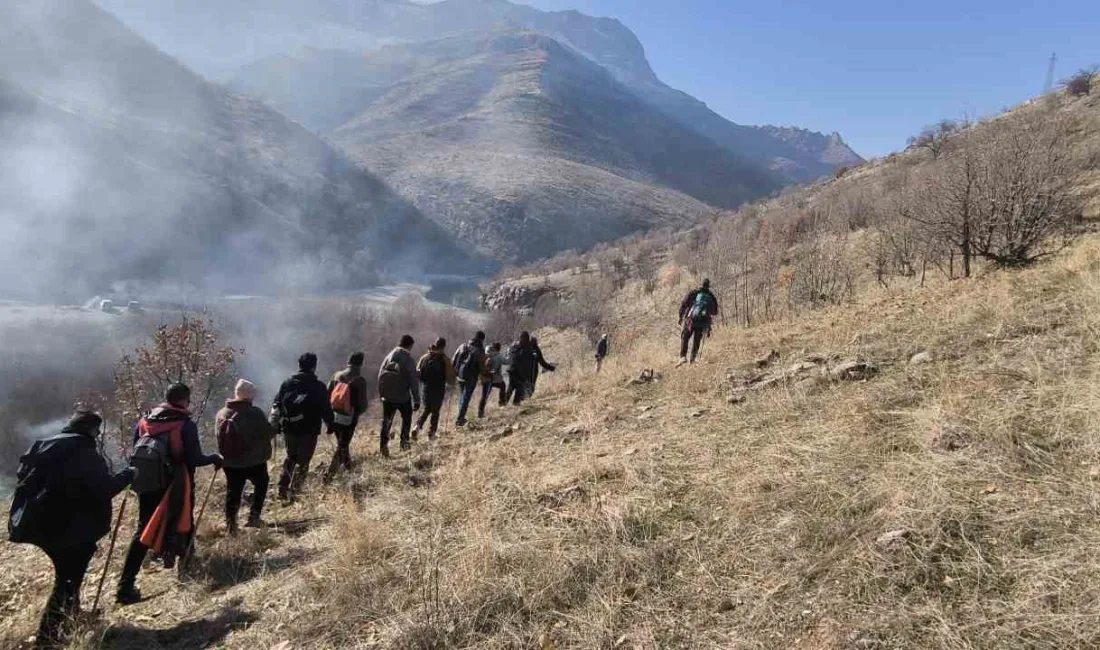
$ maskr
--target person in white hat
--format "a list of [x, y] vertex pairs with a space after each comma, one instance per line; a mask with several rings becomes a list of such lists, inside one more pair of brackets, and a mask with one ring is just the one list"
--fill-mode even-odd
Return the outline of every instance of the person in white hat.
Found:
[[224, 469], [227, 480], [225, 513], [228, 533], [237, 534], [237, 518], [246, 481], [253, 484], [253, 495], [250, 514], [245, 527], [262, 527], [261, 514], [269, 484], [268, 462], [272, 455], [272, 442], [275, 432], [263, 410], [253, 405], [256, 394], [256, 386], [244, 378], [237, 382], [234, 392], [234, 398], [227, 401], [216, 417], [216, 428], [219, 450], [224, 459]]

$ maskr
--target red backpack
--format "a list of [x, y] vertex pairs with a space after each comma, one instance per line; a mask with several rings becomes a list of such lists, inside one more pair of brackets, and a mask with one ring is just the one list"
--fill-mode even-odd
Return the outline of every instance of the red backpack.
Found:
[[242, 460], [248, 449], [247, 443], [236, 425], [236, 421], [241, 412], [234, 410], [230, 410], [228, 416], [219, 422], [217, 433], [217, 441], [219, 450], [226, 461], [235, 462]]

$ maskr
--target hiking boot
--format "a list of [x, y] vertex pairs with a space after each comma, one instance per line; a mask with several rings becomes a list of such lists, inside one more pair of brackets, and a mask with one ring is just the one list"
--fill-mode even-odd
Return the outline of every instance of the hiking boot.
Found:
[[467, 424], [467, 420], [465, 419], [460, 419], [456, 421], [456, 426], [459, 427], [463, 427]]
[[418, 441], [421, 430], [421, 426], [419, 425], [414, 428], [411, 434], [411, 439], [414, 441]]
[[435, 431], [430, 431], [429, 434], [429, 441], [433, 441], [437, 440], [438, 436], [437, 432]]
[[678, 362], [677, 365], [684, 365], [688, 363], [688, 361], [687, 357], [681, 357]]
[[410, 451], [412, 446], [410, 441], [406, 440], [402, 440], [400, 444], [400, 447], [402, 451]]
[[227, 531], [228, 535], [232, 536], [236, 536], [239, 532], [238, 524], [235, 518], [233, 519], [227, 519]]
[[245, 525], [246, 528], [252, 528], [261, 529], [266, 528], [266, 523], [262, 521], [261, 517], [257, 514], [258, 515], [251, 515], [247, 521]]
[[389, 446], [381, 446], [380, 449], [380, 455], [385, 458], [389, 458], [390, 457], [390, 453], [388, 447]]
[[141, 592], [132, 584], [125, 584], [118, 587], [116, 594], [116, 603], [123, 606], [135, 604], [141, 602], [142, 598]]

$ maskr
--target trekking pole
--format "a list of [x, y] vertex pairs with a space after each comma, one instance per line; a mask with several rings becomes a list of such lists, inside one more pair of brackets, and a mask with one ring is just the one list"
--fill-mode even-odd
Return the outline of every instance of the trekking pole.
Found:
[[124, 494], [117, 518], [113, 529], [104, 563], [103, 570], [98, 584], [93, 602], [92, 612], [98, 611], [98, 606], [110, 565], [117, 538], [125, 512], [130, 490], [126, 489]]
[[179, 573], [181, 577], [186, 574], [186, 568], [189, 561], [192, 556], [195, 542], [205, 511], [208, 502], [211, 495], [213, 486], [219, 471], [216, 467], [213, 474], [207, 489], [194, 525], [185, 556], [180, 560]]

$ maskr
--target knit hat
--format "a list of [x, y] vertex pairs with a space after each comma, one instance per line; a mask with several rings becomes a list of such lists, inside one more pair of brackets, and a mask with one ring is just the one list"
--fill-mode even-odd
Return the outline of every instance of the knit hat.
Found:
[[240, 379], [237, 383], [234, 390], [235, 397], [238, 399], [251, 401], [256, 397], [256, 388], [253, 383], [245, 379]]
[[102, 423], [102, 417], [93, 411], [78, 411], [73, 416], [64, 430], [68, 432], [79, 433], [86, 435], [93, 435], [98, 429]]

